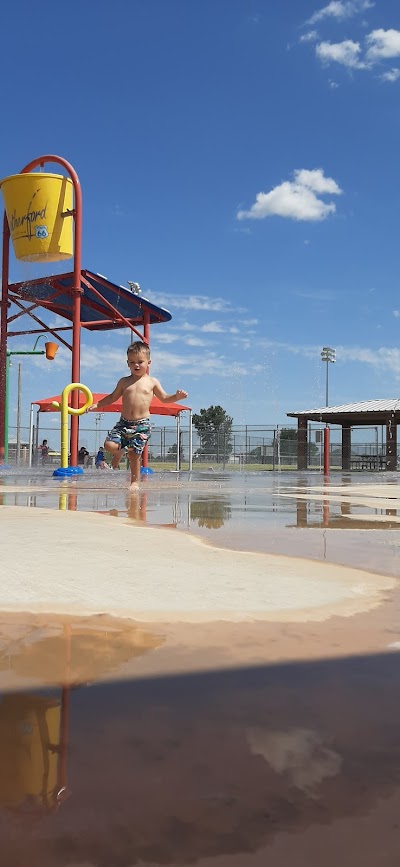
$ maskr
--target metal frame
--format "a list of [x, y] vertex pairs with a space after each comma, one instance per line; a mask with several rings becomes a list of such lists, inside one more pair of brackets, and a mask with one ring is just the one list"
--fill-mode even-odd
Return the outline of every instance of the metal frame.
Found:
[[[59, 281], [72, 274], [60, 274], [30, 281], [33, 293], [36, 286], [45, 283], [50, 284], [55, 291], [46, 299], [30, 299], [27, 306], [21, 303], [21, 298], [17, 293], [27, 284], [21, 283], [9, 284], [9, 261], [10, 231], [5, 210], [3, 218], [2, 273], [2, 289], [0, 327], [0, 465], [5, 463], [5, 421], [7, 354], [7, 338], [20, 335], [50, 333], [72, 352], [71, 369], [71, 382], [80, 382], [80, 357], [81, 327], [108, 330], [116, 327], [126, 327], [141, 340], [150, 345], [150, 310], [143, 305], [140, 322], [137, 315], [131, 319], [127, 318], [107, 299], [102, 296], [90, 282], [90, 272], [82, 269], [81, 257], [82, 245], [82, 194], [78, 176], [71, 164], [63, 158], [55, 155], [46, 155], [34, 159], [22, 169], [21, 174], [27, 173], [48, 163], [56, 163], [64, 169], [72, 180], [74, 191], [74, 208], [62, 214], [63, 218], [72, 218], [74, 222], [74, 240], [72, 286], [62, 287]], [[71, 326], [63, 326], [52, 329], [33, 312], [38, 306], [53, 312], [55, 299], [61, 294], [71, 295]], [[101, 299], [103, 305], [109, 308], [114, 318], [81, 322], [81, 301], [85, 286]], [[70, 466], [77, 466], [79, 428], [79, 415], [72, 415], [70, 435]], [[25, 314], [30, 316], [40, 327], [29, 330], [9, 330], [9, 325]], [[71, 406], [78, 408], [78, 390], [73, 390], [71, 397]], [[18, 313], [8, 316], [8, 308], [11, 301], [20, 309]], [[72, 330], [71, 342], [67, 342], [58, 332]], [[109, 283], [98, 274], [95, 279], [109, 288]], [[147, 446], [142, 459], [143, 466], [147, 466]], [[89, 306], [98, 311], [100, 307], [91, 299]], [[134, 325], [143, 325], [143, 335], [138, 331]], [[118, 295], [123, 295], [116, 286], [113, 290]], [[163, 321], [161, 315], [159, 321]]]
[[[71, 164], [63, 158], [53, 155], [44, 155], [33, 160], [22, 169], [21, 174], [30, 172], [38, 167], [42, 167], [47, 163], [55, 163], [64, 168], [72, 181], [74, 190], [74, 207], [72, 211], [62, 215], [66, 218], [74, 218], [73, 286], [71, 291], [73, 302], [72, 329], [72, 343], [71, 382], [80, 382], [80, 366], [81, 296], [82, 208], [82, 194], [78, 176]], [[5, 462], [5, 419], [6, 379], [9, 290], [9, 263], [10, 231], [6, 214], [4, 210], [3, 223], [2, 269], [2, 288], [0, 334], [0, 464]], [[71, 453], [71, 466], [77, 466], [78, 440], [78, 416], [73, 415], [71, 419], [70, 449]], [[45, 331], [57, 335], [27, 309], [23, 309], [23, 313], [27, 313], [41, 325]], [[78, 391], [74, 391], [71, 398], [72, 405], [78, 407]], [[31, 331], [24, 331], [20, 332], [28, 335]], [[16, 302], [18, 306], [23, 307], [20, 303]]]

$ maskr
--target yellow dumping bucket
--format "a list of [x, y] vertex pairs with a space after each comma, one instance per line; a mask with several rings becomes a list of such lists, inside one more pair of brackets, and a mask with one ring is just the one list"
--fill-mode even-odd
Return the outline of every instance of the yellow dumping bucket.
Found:
[[12, 241], [16, 258], [25, 261], [57, 261], [73, 257], [73, 216], [61, 217], [62, 213], [73, 209], [73, 185], [71, 179], [64, 176], [47, 173], [24, 173], [10, 176], [0, 181]]

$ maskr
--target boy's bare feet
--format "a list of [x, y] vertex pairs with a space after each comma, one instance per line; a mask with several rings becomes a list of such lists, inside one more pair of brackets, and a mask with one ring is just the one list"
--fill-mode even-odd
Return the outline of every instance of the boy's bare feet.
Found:
[[129, 489], [132, 492], [137, 492], [139, 489], [139, 485], [137, 481], [132, 481], [134, 482], [131, 482]]

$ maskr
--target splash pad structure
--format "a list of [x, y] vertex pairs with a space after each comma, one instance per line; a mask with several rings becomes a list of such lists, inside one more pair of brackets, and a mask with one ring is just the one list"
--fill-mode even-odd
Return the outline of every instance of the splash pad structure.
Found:
[[[60, 156], [46, 155], [35, 159], [24, 167], [20, 174], [4, 179], [1, 184], [6, 205], [3, 222], [1, 319], [0, 324], [0, 467], [5, 463], [7, 368], [8, 339], [15, 336], [50, 334], [71, 351], [71, 382], [80, 383], [80, 348], [82, 327], [92, 331], [127, 327], [139, 339], [150, 344], [150, 324], [169, 321], [172, 314], [146, 300], [125, 287], [113, 283], [102, 275], [82, 268], [82, 193], [78, 176], [71, 164]], [[10, 238], [13, 242], [16, 257], [24, 261], [47, 262], [73, 258], [72, 272], [9, 284]], [[77, 414], [72, 414], [70, 436], [70, 466], [78, 467], [79, 418]], [[60, 327], [49, 327], [37, 313], [39, 307], [71, 323]], [[65, 171], [65, 176], [33, 171], [48, 163], [55, 163]], [[18, 319], [27, 314], [38, 327], [14, 329]], [[71, 394], [71, 406], [78, 410], [78, 389]], [[60, 332], [72, 331], [70, 343]], [[55, 188], [50, 194], [48, 184], [54, 180]], [[142, 463], [147, 467], [147, 450]]]

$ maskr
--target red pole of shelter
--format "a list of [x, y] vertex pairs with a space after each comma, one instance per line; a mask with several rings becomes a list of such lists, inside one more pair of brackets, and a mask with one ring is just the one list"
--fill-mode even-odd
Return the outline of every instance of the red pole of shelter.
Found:
[[330, 430], [328, 426], [324, 427], [324, 474], [325, 476], [329, 475], [330, 467]]
[[[82, 293], [81, 282], [82, 230], [82, 194], [78, 176], [71, 164], [63, 158], [55, 155], [46, 155], [35, 159], [22, 169], [21, 174], [30, 172], [39, 166], [43, 167], [44, 163], [57, 163], [65, 169], [71, 178], [74, 189], [74, 208], [71, 214], [66, 214], [64, 218], [74, 218], [74, 275], [72, 291], [73, 295], [72, 348], [71, 382], [80, 382], [80, 347], [81, 325], [81, 297]], [[3, 227], [3, 259], [0, 339], [0, 463], [4, 463], [6, 376], [7, 352], [7, 335], [9, 280], [9, 247], [10, 233], [6, 213], [4, 212]], [[79, 423], [78, 415], [71, 415], [70, 449], [70, 466], [77, 466]], [[78, 390], [74, 389], [71, 395], [71, 403], [74, 408], [78, 408]]]

